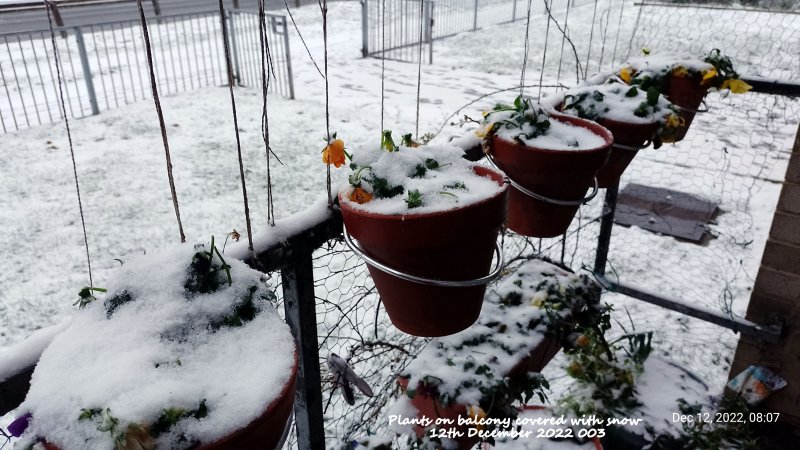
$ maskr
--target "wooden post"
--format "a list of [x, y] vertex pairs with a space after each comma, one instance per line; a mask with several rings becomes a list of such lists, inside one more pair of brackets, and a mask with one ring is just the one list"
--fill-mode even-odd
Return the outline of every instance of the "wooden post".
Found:
[[788, 386], [772, 395], [763, 405], [765, 409], [781, 413], [780, 420], [794, 427], [800, 427], [800, 348], [797, 344], [800, 340], [800, 126], [791, 155], [784, 183], [747, 312], [746, 319], [765, 324], [776, 317], [784, 321], [784, 334], [778, 344], [767, 344], [745, 336], [741, 337], [730, 372], [731, 379], [752, 364], [769, 368], [788, 381]]

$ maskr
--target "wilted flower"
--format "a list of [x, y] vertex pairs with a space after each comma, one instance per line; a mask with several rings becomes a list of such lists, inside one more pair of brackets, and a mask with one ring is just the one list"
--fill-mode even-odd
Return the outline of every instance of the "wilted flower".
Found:
[[722, 84], [719, 89], [729, 89], [733, 93], [738, 94], [745, 93], [751, 90], [752, 86], [740, 79], [726, 79]]
[[373, 199], [373, 195], [368, 192], [360, 187], [355, 187], [349, 196], [350, 200], [356, 203], [361, 204], [367, 203]]
[[325, 164], [329, 165], [333, 164], [337, 168], [345, 164], [346, 162], [346, 155], [344, 142], [340, 139], [334, 139], [323, 149], [322, 156], [322, 160]]

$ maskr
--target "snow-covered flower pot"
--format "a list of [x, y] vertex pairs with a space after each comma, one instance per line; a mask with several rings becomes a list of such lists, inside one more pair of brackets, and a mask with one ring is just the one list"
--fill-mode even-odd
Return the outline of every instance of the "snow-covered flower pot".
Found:
[[509, 212], [507, 225], [512, 230], [522, 235], [542, 238], [559, 236], [567, 230], [581, 204], [586, 200], [585, 196], [589, 188], [593, 188], [596, 174], [607, 161], [613, 141], [611, 133], [600, 125], [590, 121], [545, 110], [529, 101], [518, 98], [513, 105], [499, 105], [485, 117], [485, 150], [497, 166], [506, 173], [515, 184], [509, 195]]
[[652, 87], [647, 91], [635, 86], [629, 86], [616, 78], [599, 85], [584, 86], [571, 89], [566, 92], [560, 109], [563, 113], [595, 121], [610, 131], [615, 139], [608, 161], [597, 174], [599, 188], [606, 188], [617, 185], [621, 176], [640, 149], [647, 146], [658, 136], [668, 139], [680, 128], [680, 120], [675, 107], [664, 98], [656, 88]]
[[[488, 294], [481, 316], [476, 324], [457, 334], [432, 340], [401, 374], [398, 380], [406, 395], [397, 400], [396, 406], [404, 415], [415, 414], [417, 418], [448, 419], [454, 421], [436, 429], [455, 429], [459, 448], [470, 449], [481, 437], [467, 431], [475, 424], [459, 423], [458, 418], [501, 420], [516, 417], [518, 401], [527, 402], [533, 395], [543, 400], [547, 383], [539, 373], [561, 348], [561, 343], [570, 341], [576, 332], [586, 326], [594, 326], [596, 318], [604, 310], [599, 305], [596, 287], [587, 276], [574, 274], [558, 266], [542, 260], [531, 260], [508, 275]], [[412, 430], [418, 439], [430, 433], [430, 426], [419, 425]]]
[[739, 78], [739, 74], [734, 70], [731, 59], [718, 49], [714, 49], [706, 55], [698, 57], [668, 53], [651, 54], [648, 50], [644, 57], [633, 58], [622, 66], [617, 75], [627, 83], [647, 89], [652, 87], [664, 94], [669, 101], [680, 108], [681, 126], [677, 128], [671, 137], [671, 142], [681, 141], [685, 136], [705, 97], [710, 89], [728, 90], [733, 93], [745, 93], [752, 88]]
[[174, 449], [229, 450], [247, 448], [275, 448], [281, 441], [292, 411], [298, 360], [292, 335], [273, 305], [276, 297], [261, 274], [238, 261], [225, 261], [212, 242], [211, 246], [177, 246], [126, 261], [109, 282], [106, 299], [92, 301], [75, 314], [69, 326], [54, 339], [38, 361], [27, 398], [18, 410], [33, 414], [20, 446], [46, 443], [46, 448], [63, 450]]
[[[423, 146], [416, 148], [400, 146], [391, 151], [366, 149], [353, 155], [351, 184], [338, 195], [346, 231], [356, 239], [361, 250], [369, 257], [403, 273], [427, 279], [454, 281], [480, 279], [490, 273], [498, 233], [506, 217], [507, 187], [502, 174], [490, 168], [473, 164], [463, 159], [463, 150], [456, 147]], [[386, 272], [368, 261], [368, 267], [390, 319], [398, 329], [416, 336], [444, 336], [463, 330], [475, 322], [480, 312], [486, 287], [485, 283], [472, 286], [447, 287], [406, 280]], [[370, 201], [358, 203], [364, 196], [364, 190]]]

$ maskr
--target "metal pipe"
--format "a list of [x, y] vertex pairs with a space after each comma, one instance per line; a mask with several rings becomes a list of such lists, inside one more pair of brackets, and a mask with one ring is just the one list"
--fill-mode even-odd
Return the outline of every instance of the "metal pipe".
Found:
[[86, 87], [91, 109], [93, 115], [99, 114], [99, 109], [90, 67], [88, 57], [82, 32], [80, 27], [74, 27], [74, 32], [79, 52], [79, 55]]

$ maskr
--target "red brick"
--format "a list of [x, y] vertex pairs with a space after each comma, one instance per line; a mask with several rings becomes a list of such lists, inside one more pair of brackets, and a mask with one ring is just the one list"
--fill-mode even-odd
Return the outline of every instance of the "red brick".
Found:
[[796, 214], [800, 214], [800, 184], [787, 181], [784, 185], [779, 199], [778, 206], [778, 211]]
[[762, 266], [757, 276], [753, 292], [753, 296], [762, 296], [768, 298], [775, 298], [785, 300], [789, 302], [800, 302], [800, 275], [783, 272]]
[[795, 245], [778, 241], [770, 238], [766, 245], [761, 265], [783, 272], [800, 275], [800, 247]]
[[800, 245], [800, 215], [796, 214], [783, 213], [778, 211], [774, 216], [770, 233], [770, 239], [782, 242], [796, 245]]

